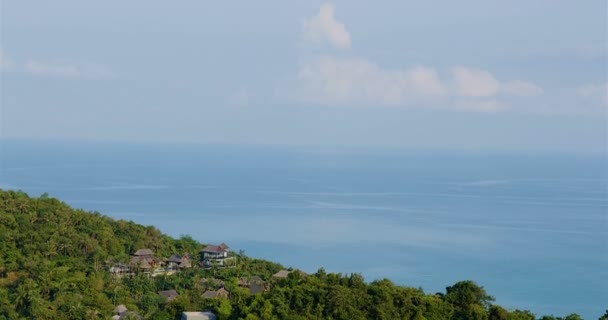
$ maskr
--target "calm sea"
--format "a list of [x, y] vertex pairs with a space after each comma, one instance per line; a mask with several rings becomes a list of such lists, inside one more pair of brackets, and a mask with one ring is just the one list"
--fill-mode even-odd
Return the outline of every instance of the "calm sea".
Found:
[[360, 272], [369, 280], [387, 277], [400, 284], [424, 288], [428, 292], [439, 292], [459, 280], [472, 279], [483, 285], [503, 306], [529, 309], [536, 313], [561, 315], [575, 311], [588, 319], [596, 319], [608, 306], [608, 158], [598, 155], [484, 153], [338, 148], [244, 146], [148, 145], [21, 142], [0, 142], [0, 188], [21, 189], [35, 196], [46, 192], [74, 206], [156, 227], [173, 236], [188, 234], [203, 242], [225, 242], [251, 256], [265, 258], [313, 272], [322, 266], [333, 272]]

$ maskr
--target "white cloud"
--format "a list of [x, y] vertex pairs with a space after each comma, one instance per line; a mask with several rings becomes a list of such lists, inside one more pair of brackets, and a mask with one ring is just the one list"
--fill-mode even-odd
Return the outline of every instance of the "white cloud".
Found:
[[304, 21], [304, 34], [306, 38], [315, 42], [327, 41], [332, 45], [339, 48], [349, 48], [351, 45], [351, 37], [344, 24], [336, 20], [334, 13], [334, 6], [329, 3], [325, 3], [320, 8], [319, 13], [315, 16]]
[[46, 63], [35, 61], [28, 61], [24, 67], [24, 71], [34, 75], [54, 77], [94, 80], [115, 78], [115, 74], [111, 70], [106, 67], [101, 65], [85, 63], [86, 64], [58, 64]]
[[[382, 67], [373, 61], [362, 58], [341, 58], [329, 56], [322, 56], [301, 65], [297, 76], [291, 86], [279, 88], [277, 96], [292, 102], [329, 105], [370, 106], [409, 106], [456, 110], [477, 111], [496, 111], [508, 109], [501, 99], [511, 96], [529, 97], [543, 94], [543, 89], [534, 83], [520, 80], [502, 81], [496, 78], [491, 72], [481, 69], [463, 66], [456, 66], [450, 69], [448, 81], [443, 81], [435, 68], [427, 66], [416, 66], [395, 69]], [[321, 6], [318, 14], [303, 22], [303, 37], [314, 42], [327, 42], [337, 48], [349, 48], [351, 44], [351, 37], [344, 24], [336, 20], [334, 13], [335, 9], [332, 4], [326, 3]]]
[[366, 60], [354, 58], [346, 59], [338, 59], [330, 57], [323, 57], [301, 67], [297, 80], [296, 89], [299, 100], [324, 104], [357, 104], [380, 105], [398, 105], [421, 100], [436, 98], [444, 95], [445, 90], [436, 71], [432, 68], [421, 66], [400, 70], [388, 70]]
[[501, 84], [492, 74], [487, 71], [479, 69], [463, 67], [464, 66], [458, 66], [453, 68], [452, 69], [452, 74], [455, 81], [458, 94], [468, 97], [488, 97], [496, 95], [500, 90]]
[[417, 66], [401, 69], [387, 69], [367, 60], [359, 58], [339, 58], [324, 56], [301, 66], [293, 88], [286, 88], [293, 93], [290, 97], [298, 102], [328, 105], [371, 106], [392, 106], [423, 107], [464, 111], [495, 112], [509, 108], [498, 98], [502, 95], [531, 96], [540, 94], [544, 91], [535, 84], [518, 80], [502, 83], [487, 71], [461, 66], [453, 67], [450, 81], [443, 81], [436, 69], [426, 66]]
[[608, 106], [608, 82], [601, 84], [590, 84], [582, 86], [577, 89], [577, 93], [583, 98], [589, 101], [602, 104]]
[[461, 66], [452, 67], [452, 75], [455, 82], [457, 93], [462, 96], [469, 97], [492, 97], [501, 93], [504, 94], [518, 96], [537, 96], [544, 92], [542, 88], [535, 84], [530, 82], [518, 80], [506, 82], [502, 82], [497, 79], [489, 72], [485, 70]]

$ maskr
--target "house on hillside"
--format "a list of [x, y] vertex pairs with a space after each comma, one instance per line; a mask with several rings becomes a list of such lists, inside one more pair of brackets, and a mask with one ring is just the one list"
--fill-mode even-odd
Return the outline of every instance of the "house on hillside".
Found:
[[229, 255], [229, 248], [224, 242], [219, 245], [209, 245], [202, 250], [201, 249], [202, 261], [202, 265], [204, 268], [219, 267], [236, 267], [236, 257]]
[[306, 277], [307, 275], [306, 273], [300, 270], [296, 269], [297, 270], [281, 270], [273, 275], [272, 278], [275, 279], [284, 279], [288, 278], [289, 274], [296, 272], [302, 277]]
[[203, 298], [207, 299], [211, 299], [228, 298], [229, 296], [229, 292], [223, 287], [215, 291], [211, 290], [209, 290], [205, 291], [202, 295]]
[[130, 265], [148, 274], [155, 269], [161, 267], [164, 263], [162, 259], [155, 258], [151, 249], [138, 249], [133, 255], [130, 262]]
[[121, 276], [130, 272], [130, 268], [129, 265], [122, 263], [116, 263], [109, 269], [111, 274], [115, 276]]
[[121, 305], [117, 306], [114, 310], [115, 315], [112, 316], [112, 320], [128, 320], [126, 319], [133, 320], [131, 319], [139, 320], [139, 319], [143, 320], [143, 316], [142, 318], [138, 313], [132, 311], [128, 311], [126, 307], [127, 306], [121, 304]]
[[163, 291], [159, 291], [158, 294], [162, 297], [164, 297], [166, 302], [169, 302], [174, 300], [180, 295], [175, 291], [177, 290], [165, 290]]
[[213, 312], [209, 311], [205, 311], [201, 312], [183, 312], [181, 318], [181, 320], [217, 320], [217, 317]]
[[166, 268], [168, 272], [172, 272], [184, 269], [191, 268], [192, 266], [191, 260], [191, 256], [188, 252], [182, 256], [178, 255], [172, 255], [172, 256], [165, 260], [166, 266]]
[[133, 256], [143, 258], [153, 258], [153, 251], [150, 249], [138, 249], [133, 255]]
[[288, 276], [291, 271], [287, 270], [280, 270], [271, 277], [279, 279], [284, 279], [288, 277]]
[[173, 271], [177, 270], [179, 266], [182, 262], [182, 256], [177, 255], [173, 255], [165, 261], [166, 263], [166, 267], [168, 271]]
[[239, 278], [238, 283], [239, 286], [248, 288], [251, 295], [252, 294], [257, 294], [265, 292], [267, 289], [267, 285], [263, 279], [258, 276], [251, 276], [253, 277], [245, 278]]

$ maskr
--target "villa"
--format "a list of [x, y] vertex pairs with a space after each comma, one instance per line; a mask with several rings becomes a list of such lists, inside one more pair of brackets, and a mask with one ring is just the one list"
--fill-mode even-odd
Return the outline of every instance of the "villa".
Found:
[[275, 279], [284, 279], [288, 278], [289, 274], [296, 272], [302, 277], [306, 277], [307, 275], [305, 272], [297, 269], [295, 270], [281, 270], [276, 273], [272, 276]]
[[201, 265], [205, 268], [218, 267], [234, 267], [236, 264], [236, 257], [229, 255], [229, 248], [224, 242], [219, 245], [209, 245], [202, 250], [201, 251], [203, 260]]
[[261, 277], [257, 276], [253, 276], [249, 278], [240, 278], [238, 281], [238, 285], [242, 287], [245, 287], [249, 289], [250, 294], [257, 294], [265, 292], [267, 289], [267, 285], [263, 279]]
[[181, 318], [181, 320], [215, 320], [218, 318], [217, 317], [213, 312], [209, 311], [204, 311], [202, 312], [183, 312]]
[[159, 291], [158, 294], [163, 297], [164, 297], [166, 302], [169, 302], [174, 300], [180, 295], [175, 291], [177, 290], [165, 290], [163, 291]]
[[138, 249], [133, 255], [130, 264], [137, 267], [145, 273], [150, 273], [155, 269], [162, 266], [164, 263], [162, 260], [154, 257], [152, 250], [148, 249]]
[[215, 291], [211, 290], [209, 290], [205, 291], [202, 295], [203, 298], [208, 299], [227, 298], [229, 297], [229, 292], [223, 287]]

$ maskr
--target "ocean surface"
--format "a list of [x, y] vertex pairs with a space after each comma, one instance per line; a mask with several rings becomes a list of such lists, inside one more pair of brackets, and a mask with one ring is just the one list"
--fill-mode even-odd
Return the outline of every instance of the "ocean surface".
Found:
[[389, 278], [397, 283], [422, 288], [428, 292], [440, 292], [459, 280], [472, 279], [485, 287], [501, 305], [511, 308], [529, 309], [535, 313], [562, 315], [576, 311], [587, 319], [597, 319], [608, 306], [608, 160], [605, 155], [585, 155], [485, 152], [425, 151], [315, 147], [175, 145], [1, 141], [0, 146], [0, 189], [22, 189], [34, 197], [46, 192], [74, 206], [147, 225], [153, 225], [174, 236], [188, 234], [203, 242], [225, 242], [237, 251], [241, 249], [251, 256], [266, 258], [313, 273], [321, 266], [333, 272], [360, 272], [369, 280]]

